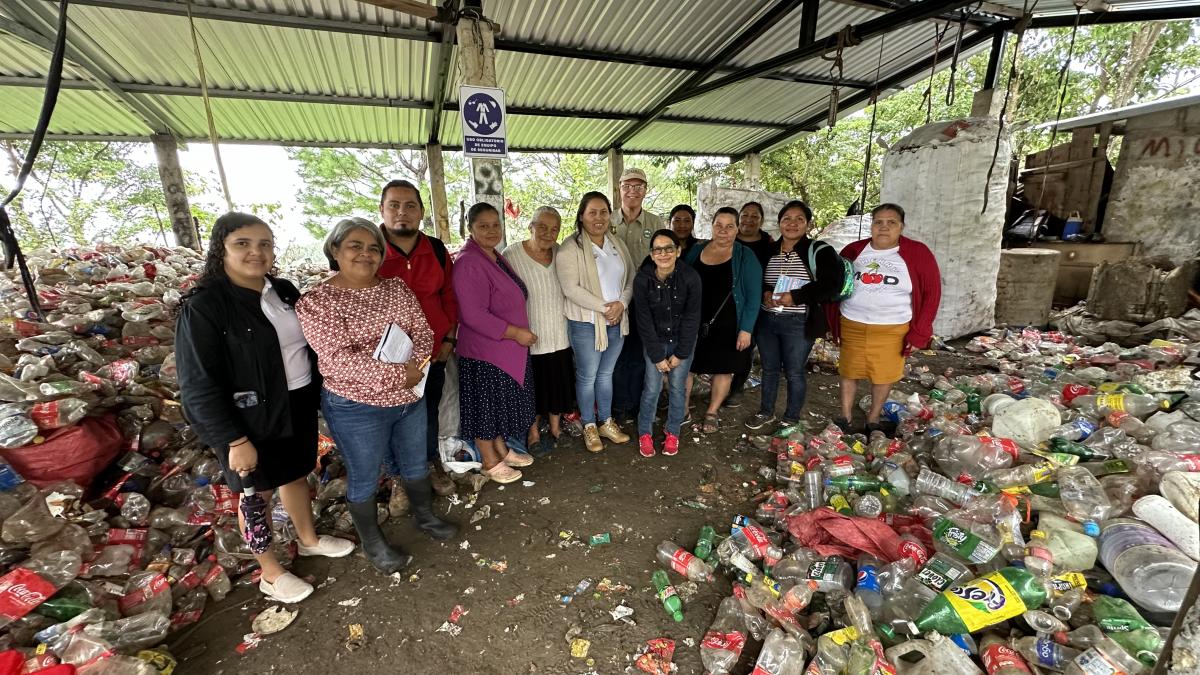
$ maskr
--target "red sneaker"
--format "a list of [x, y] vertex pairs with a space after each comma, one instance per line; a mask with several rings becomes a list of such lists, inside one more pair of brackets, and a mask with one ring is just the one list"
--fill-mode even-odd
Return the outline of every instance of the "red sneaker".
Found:
[[649, 458], [655, 456], [655, 450], [653, 440], [651, 434], [642, 434], [639, 438], [639, 452], [642, 457]]
[[673, 456], [678, 453], [679, 445], [679, 438], [675, 435], [667, 432], [664, 444], [663, 454], [667, 456]]

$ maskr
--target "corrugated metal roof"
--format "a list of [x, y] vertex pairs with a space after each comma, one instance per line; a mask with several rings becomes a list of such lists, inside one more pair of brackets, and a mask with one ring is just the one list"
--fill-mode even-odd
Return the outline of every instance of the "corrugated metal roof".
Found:
[[[117, 136], [146, 136], [152, 131], [126, 108], [114, 102], [108, 94], [98, 92], [65, 90], [60, 92], [57, 106], [50, 127], [50, 132], [56, 134], [79, 134]], [[43, 90], [34, 88], [5, 87], [0, 90], [0, 132], [7, 133], [25, 132], [33, 128], [39, 116], [43, 97]]]
[[[214, 14], [196, 20], [210, 86], [218, 92], [212, 104], [220, 135], [229, 139], [381, 145], [419, 145], [427, 139], [440, 48], [435, 39], [440, 26], [409, 15], [350, 0], [192, 0], [204, 17], [206, 10], [259, 13], [244, 20], [223, 20]], [[488, 17], [500, 24], [502, 43], [590, 50], [588, 59], [499, 49], [496, 72], [513, 109], [509, 119], [510, 147], [603, 151], [626, 129], [681, 86], [703, 64], [777, 4], [775, 0], [487, 0]], [[180, 15], [184, 0], [77, 0], [70, 9], [72, 44], [89, 52], [101, 76], [139, 92], [128, 95], [158, 112], [181, 138], [203, 137], [206, 132], [187, 20]], [[761, 78], [748, 80], [677, 104], [623, 145], [627, 152], [704, 152], [734, 156], [777, 134], [779, 124], [808, 118], [828, 105], [828, 87]], [[48, 55], [0, 32], [0, 77], [16, 78], [0, 86], [0, 117], [7, 133], [29, 133], [36, 118], [37, 78], [44, 76]], [[129, 136], [149, 133], [149, 127], [109, 93], [65, 90], [54, 120], [56, 133]], [[883, 38], [882, 78], [927, 59], [935, 51], [934, 30], [946, 23], [929, 20], [897, 29]], [[800, 7], [760, 35], [723, 70], [755, 64], [798, 46]], [[835, 0], [821, 1], [816, 37], [882, 16], [882, 10]], [[880, 57], [878, 37], [844, 50], [844, 79], [874, 82]], [[452, 103], [457, 99], [457, 69], [452, 57], [449, 77], [442, 84], [449, 109], [441, 115], [440, 140], [451, 147], [460, 144], [459, 122]], [[50, 0], [3, 0], [5, 17], [53, 13]], [[785, 76], [828, 77], [830, 63], [815, 56], [781, 69]], [[1149, 5], [1200, 6], [1199, 0], [1110, 0], [1120, 8]], [[776, 128], [678, 123], [679, 118], [772, 124]], [[271, 94], [274, 99], [306, 94], [306, 100], [251, 100], [227, 97], [230, 92]], [[1039, 0], [1038, 12], [1070, 11], [1072, 0]], [[67, 64], [66, 78], [96, 80], [79, 64]], [[1019, 9], [1025, 0], [997, 0], [996, 5]], [[951, 45], [958, 32], [955, 23], [941, 45]], [[322, 102], [311, 101], [311, 96], [340, 97]]]

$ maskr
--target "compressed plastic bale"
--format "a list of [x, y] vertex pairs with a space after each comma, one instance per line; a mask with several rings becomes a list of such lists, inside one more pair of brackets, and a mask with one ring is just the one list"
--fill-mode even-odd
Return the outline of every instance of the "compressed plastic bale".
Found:
[[[979, 117], [961, 120], [938, 122], [920, 127], [894, 145], [882, 160], [881, 201], [900, 204], [906, 211], [905, 235], [928, 245], [937, 260], [941, 271], [943, 293], [939, 311], [933, 327], [934, 333], [950, 339], [993, 327], [1002, 235], [1007, 198], [1007, 165], [1011, 150], [1008, 134], [1000, 132], [998, 121]], [[995, 165], [989, 182], [988, 170]], [[1000, 133], [998, 153], [995, 143]]]
[[1047, 439], [1050, 432], [1061, 424], [1061, 413], [1048, 400], [1037, 398], [1025, 398], [1006, 407], [997, 414], [992, 425], [992, 434], [1001, 438], [1010, 438], [1023, 448], [1031, 449]]

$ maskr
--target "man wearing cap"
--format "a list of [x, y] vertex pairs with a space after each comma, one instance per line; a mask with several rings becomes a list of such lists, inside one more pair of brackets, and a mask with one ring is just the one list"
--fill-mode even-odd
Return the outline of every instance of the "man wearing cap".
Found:
[[[624, 242], [637, 268], [648, 255], [652, 233], [667, 226], [661, 216], [642, 209], [647, 192], [648, 182], [645, 172], [638, 168], [628, 168], [621, 174], [619, 208], [614, 208], [610, 218], [610, 232]], [[620, 421], [634, 416], [639, 408], [644, 377], [643, 346], [635, 327], [631, 327], [613, 374], [613, 415]], [[633, 307], [629, 307], [630, 317], [634, 316]]]

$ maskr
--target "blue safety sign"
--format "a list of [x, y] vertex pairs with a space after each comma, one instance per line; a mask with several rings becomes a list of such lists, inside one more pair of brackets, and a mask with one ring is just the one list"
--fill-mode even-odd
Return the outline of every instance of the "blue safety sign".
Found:
[[494, 157], [502, 158], [507, 156], [506, 129], [506, 116], [504, 106], [504, 93], [502, 89], [461, 86], [460, 91], [460, 112], [462, 120], [464, 154], [468, 157]]

